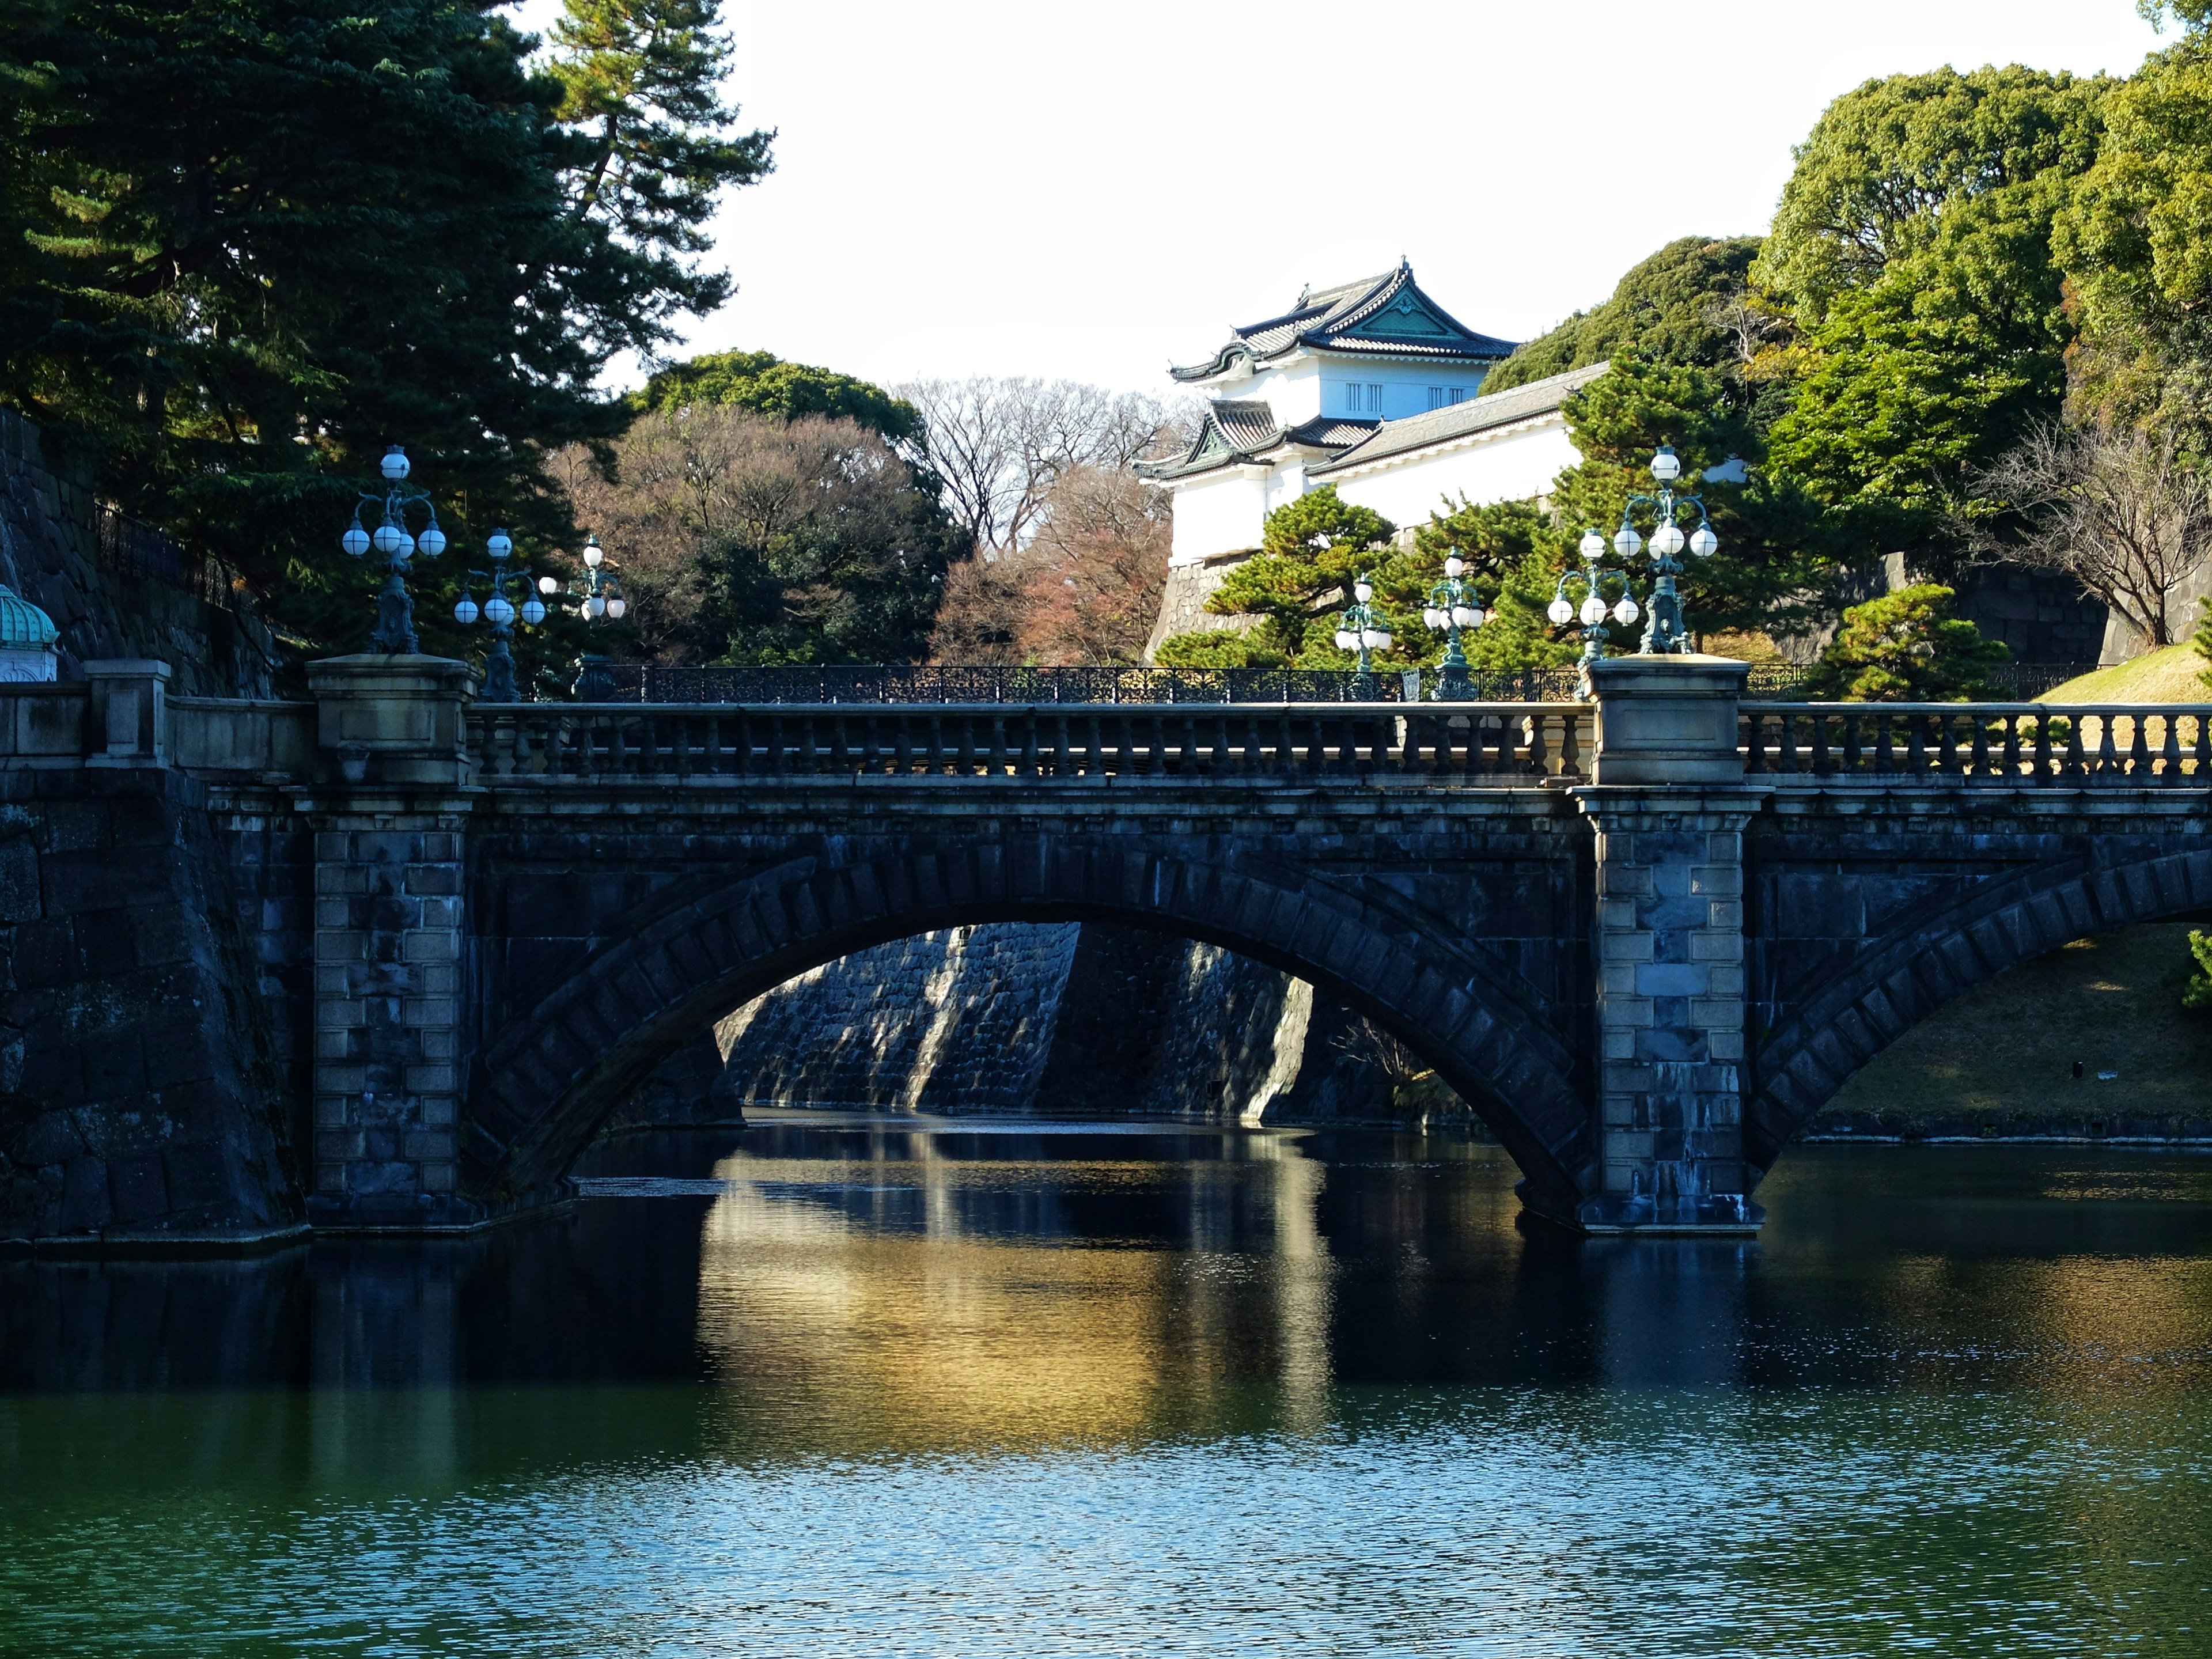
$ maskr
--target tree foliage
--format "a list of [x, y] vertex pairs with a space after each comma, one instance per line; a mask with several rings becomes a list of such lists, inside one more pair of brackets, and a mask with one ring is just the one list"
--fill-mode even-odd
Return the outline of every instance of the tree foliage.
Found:
[[957, 562], [948, 574], [931, 646], [932, 659], [945, 663], [1016, 663], [1052, 665], [1130, 665], [1139, 661], [1158, 610], [1167, 573], [1171, 522], [1165, 496], [1127, 471], [1080, 465], [1060, 475], [1044, 499], [1037, 532], [1025, 547]]
[[1868, 82], [1830, 105], [1802, 147], [1753, 276], [1801, 331], [1789, 364], [1795, 397], [1770, 434], [1769, 464], [1822, 504], [1860, 514], [1869, 539], [1889, 549], [1933, 550], [1943, 544], [1946, 515], [1968, 505], [1967, 477], [2062, 404], [2068, 324], [2053, 230], [2071, 185], [2096, 156], [2107, 82], [2010, 67], [1897, 76]]
[[[1362, 572], [1382, 574], [1401, 558], [1387, 545], [1396, 526], [1371, 509], [1343, 501], [1333, 485], [1324, 485], [1274, 509], [1266, 517], [1261, 552], [1235, 567], [1206, 603], [1212, 614], [1256, 617], [1256, 642], [1270, 654], [1299, 666], [1336, 666], [1344, 655], [1332, 642], [1335, 617], [1349, 602], [1352, 583]], [[1412, 649], [1415, 642], [1401, 624], [1395, 629], [1399, 648]]]
[[[1443, 573], [1443, 561], [1455, 552], [1465, 561], [1489, 617], [1479, 629], [1462, 633], [1462, 653], [1475, 670], [1499, 672], [1571, 664], [1579, 654], [1580, 641], [1562, 636], [1544, 614], [1564, 564], [1564, 542], [1534, 501], [1473, 504], [1462, 497], [1415, 531], [1417, 564], [1411, 574], [1420, 599]], [[1443, 654], [1444, 637], [1436, 634], [1423, 658], [1431, 661]]]
[[[1708, 560], [1691, 560], [1680, 584], [1692, 631], [1804, 632], [1834, 614], [1833, 590], [1838, 574], [1867, 556], [1868, 547], [1791, 477], [1766, 466], [1760, 438], [1727, 381], [1718, 372], [1692, 365], [1658, 363], [1626, 353], [1608, 374], [1570, 398], [1564, 409], [1583, 460], [1558, 477], [1553, 494], [1559, 532], [1570, 543], [1589, 528], [1611, 536], [1632, 495], [1654, 494], [1649, 464], [1660, 444], [1671, 445], [1682, 464], [1681, 493], [1700, 495], [1722, 548]], [[1640, 635], [1640, 627], [1611, 624], [1622, 645]], [[1635, 585], [1640, 599], [1649, 594], [1649, 579], [1639, 570]], [[1648, 530], [1651, 508], [1646, 504], [1638, 522]], [[1695, 527], [1694, 514], [1684, 514], [1685, 527]]]
[[922, 416], [914, 405], [865, 380], [823, 368], [782, 361], [769, 351], [703, 354], [656, 372], [631, 401], [645, 411], [692, 405], [724, 405], [788, 419], [808, 414], [853, 420], [898, 443], [918, 442], [923, 436]]
[[2183, 992], [2182, 1005], [2185, 1010], [2212, 1011], [2212, 935], [2193, 928], [2188, 935], [2188, 946], [2191, 959], [2191, 972]]
[[1486, 376], [1480, 390], [1483, 396], [1630, 353], [1655, 362], [1729, 369], [1748, 360], [1765, 331], [1747, 308], [1750, 301], [1748, 273], [1761, 245], [1759, 237], [1706, 238], [1689, 235], [1668, 243], [1625, 273], [1605, 303], [1574, 316], [1521, 347]]
[[2059, 219], [2057, 250], [2074, 283], [2081, 332], [2071, 358], [2075, 414], [2106, 426], [2146, 426], [2173, 434], [2194, 459], [2212, 455], [2212, 329], [2206, 323], [2207, 301], [2212, 299], [2212, 133], [2205, 115], [2212, 105], [2212, 48], [2204, 21], [2212, 7], [2146, 7], [2147, 15], [2171, 9], [2187, 28], [2183, 40], [2148, 59], [2137, 74], [2115, 88], [2105, 103], [2105, 142]]
[[561, 458], [577, 516], [596, 526], [616, 556], [633, 614], [625, 623], [639, 647], [659, 658], [744, 664], [914, 661], [923, 653], [947, 567], [965, 542], [883, 435], [851, 420], [805, 414], [788, 421], [728, 406], [667, 408], [641, 416], [614, 448], [611, 468], [604, 471], [580, 446]]
[[1974, 624], [1954, 616], [1954, 591], [1937, 584], [1918, 584], [1844, 611], [1842, 627], [1806, 683], [1805, 692], [1814, 698], [1857, 702], [1952, 702], [1998, 695], [1990, 672], [2011, 659], [2005, 644], [1984, 639]]
[[[617, 353], [651, 354], [672, 337], [672, 319], [720, 304], [730, 279], [698, 264], [714, 193], [767, 171], [769, 134], [738, 134], [713, 87], [722, 42], [711, 0], [568, 0], [548, 57], [479, 0], [392, 0], [368, 10], [329, 0], [249, 0], [145, 6], [131, 0], [23, 0], [0, 15], [0, 66], [9, 92], [0, 147], [0, 392], [95, 465], [101, 489], [130, 509], [220, 551], [261, 587], [283, 623], [321, 645], [347, 645], [367, 630], [371, 578], [334, 545], [356, 486], [388, 442], [404, 441], [461, 545], [504, 521], [529, 551], [566, 532], [562, 504], [541, 469], [546, 447], [618, 431], [626, 412], [593, 387]], [[428, 566], [418, 580], [427, 642], [453, 649], [436, 597], [455, 577]]]

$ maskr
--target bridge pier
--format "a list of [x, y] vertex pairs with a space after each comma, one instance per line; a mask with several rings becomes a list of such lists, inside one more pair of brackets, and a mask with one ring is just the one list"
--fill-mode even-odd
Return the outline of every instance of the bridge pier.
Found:
[[1737, 706], [1748, 665], [1711, 657], [1620, 658], [1595, 664], [1592, 675], [1600, 710], [1594, 781], [1572, 792], [1595, 834], [1598, 1089], [1596, 1135], [1601, 1190], [1578, 1204], [1571, 1222], [1588, 1233], [1754, 1233], [1762, 1219], [1744, 1158], [1747, 980], [1743, 908], [1743, 830], [1768, 791], [1746, 787], [1737, 742]]
[[365, 656], [324, 660], [307, 671], [318, 705], [314, 781], [295, 793], [313, 836], [314, 873], [314, 1059], [309, 1217], [320, 1230], [445, 1228], [480, 1219], [483, 1208], [456, 1190], [465, 1034], [465, 853], [470, 811], [482, 791], [469, 784], [462, 716], [471, 675], [464, 664], [426, 656]]

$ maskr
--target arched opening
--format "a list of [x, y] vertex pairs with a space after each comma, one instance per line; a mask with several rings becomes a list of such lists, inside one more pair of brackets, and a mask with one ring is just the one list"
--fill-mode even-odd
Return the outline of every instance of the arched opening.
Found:
[[596, 945], [486, 1042], [471, 1079], [463, 1143], [465, 1186], [490, 1207], [518, 1208], [549, 1194], [611, 1109], [701, 1030], [773, 987], [855, 951], [940, 929], [1001, 922], [1105, 924], [1164, 933], [1227, 950], [1311, 984], [1384, 1030], [1468, 1102], [1523, 1171], [1530, 1203], [1564, 1215], [1589, 1185], [1592, 1157], [1573, 1048], [1529, 987], [1499, 958], [1344, 885], [1245, 869], [1230, 873], [1158, 854], [1064, 860], [1023, 872], [978, 860], [949, 879], [939, 860], [887, 856], [876, 863], [837, 866], [804, 858], [735, 880], [708, 878], [667, 894], [614, 938]]
[[1860, 1068], [1939, 1010], [2007, 971], [2113, 929], [2212, 914], [2212, 850], [2169, 854], [2112, 868], [2094, 868], [2081, 858], [2034, 866], [1984, 883], [1948, 908], [1912, 919], [1872, 945], [1757, 1048], [1746, 1123], [1746, 1159], [1762, 1174]]
[[1224, 948], [1149, 929], [1073, 922], [998, 922], [927, 933], [854, 953], [794, 977], [714, 1022], [607, 1119], [606, 1134], [697, 1124], [727, 1125], [763, 1108], [1066, 1122], [1136, 1119], [1221, 1126], [1404, 1127], [1474, 1121], [1464, 1102], [1384, 1028], [1305, 981]]

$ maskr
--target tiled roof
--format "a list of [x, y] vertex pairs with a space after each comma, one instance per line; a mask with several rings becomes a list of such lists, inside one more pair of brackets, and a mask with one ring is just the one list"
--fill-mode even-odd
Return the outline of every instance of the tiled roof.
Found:
[[1382, 422], [1370, 438], [1308, 471], [1310, 477], [1339, 474], [1373, 462], [1457, 440], [1558, 410], [1566, 398], [1605, 374], [1610, 364], [1602, 362], [1531, 382], [1501, 392], [1412, 416]]
[[1290, 441], [1302, 445], [1341, 449], [1365, 440], [1382, 424], [1380, 419], [1319, 416], [1292, 428], [1285, 434]]
[[1170, 368], [1171, 376], [1184, 382], [1203, 380], [1222, 373], [1240, 357], [1259, 364], [1303, 346], [1369, 356], [1412, 357], [1431, 361], [1492, 362], [1510, 354], [1516, 343], [1477, 333], [1459, 324], [1417, 287], [1409, 264], [1401, 261], [1398, 267], [1380, 276], [1316, 292], [1304, 292], [1291, 312], [1232, 331], [1232, 338], [1207, 363]]
[[1188, 451], [1177, 460], [1138, 468], [1143, 476], [1163, 480], [1193, 476], [1229, 465], [1258, 460], [1285, 446], [1338, 450], [1368, 439], [1382, 423], [1379, 421], [1316, 417], [1291, 428], [1281, 427], [1265, 400], [1215, 400], [1208, 404], [1206, 416]]

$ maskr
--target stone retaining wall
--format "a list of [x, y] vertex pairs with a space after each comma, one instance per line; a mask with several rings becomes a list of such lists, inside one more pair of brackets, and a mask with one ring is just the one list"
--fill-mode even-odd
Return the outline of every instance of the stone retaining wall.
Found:
[[284, 1234], [304, 1220], [282, 1072], [257, 988], [260, 975], [241, 930], [227, 850], [216, 843], [192, 781], [169, 770], [150, 769], [0, 771], [0, 1242], [33, 1239], [88, 1248], [222, 1237], [233, 1243]]
[[98, 559], [97, 504], [87, 483], [49, 466], [38, 428], [12, 411], [0, 409], [0, 581], [46, 612], [58, 627], [61, 678], [81, 680], [84, 662], [115, 659], [158, 659], [172, 666], [171, 692], [179, 695], [252, 698], [270, 696], [276, 642], [257, 620], [155, 582], [101, 568]]
[[1089, 925], [1000, 924], [938, 932], [854, 954], [793, 980], [733, 1012], [717, 1030], [727, 1060], [720, 1078], [665, 1072], [611, 1121], [614, 1128], [734, 1120], [742, 1106], [1028, 1115], [1076, 1121], [1139, 1116], [1232, 1124], [1418, 1122], [1425, 1106], [1396, 1099], [1406, 1062], [1358, 1016], [1295, 978], [1218, 947], [1133, 928]]

